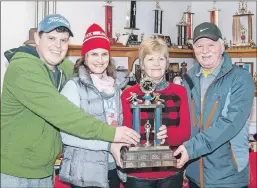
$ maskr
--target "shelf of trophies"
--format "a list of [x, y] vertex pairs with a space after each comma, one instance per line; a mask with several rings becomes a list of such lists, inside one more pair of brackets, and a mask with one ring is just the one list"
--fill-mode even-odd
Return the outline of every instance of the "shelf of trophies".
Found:
[[[134, 61], [138, 59], [138, 47], [117, 46], [111, 46], [111, 56], [114, 57], [127, 57], [128, 59], [128, 69], [131, 73]], [[235, 49], [231, 48], [233, 49], [227, 49], [226, 52], [228, 52], [232, 58], [253, 58], [257, 57], [257, 49], [255, 48], [249, 48]], [[189, 49], [179, 49], [175, 47], [171, 47], [169, 51], [169, 57], [172, 58], [194, 58], [194, 55], [193, 50]], [[69, 48], [67, 56], [80, 56], [81, 50], [81, 45], [70, 45]]]

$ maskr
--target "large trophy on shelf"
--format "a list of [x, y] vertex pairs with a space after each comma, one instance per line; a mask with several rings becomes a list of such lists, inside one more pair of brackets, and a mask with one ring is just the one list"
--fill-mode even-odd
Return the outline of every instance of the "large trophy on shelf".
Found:
[[37, 0], [33, 1], [35, 2], [35, 23], [33, 28], [30, 28], [29, 33], [29, 38], [28, 40], [24, 42], [24, 44], [28, 45], [35, 45], [34, 36], [34, 34], [37, 30], [38, 25], [40, 21], [41, 20], [46, 16], [50, 14], [56, 14], [56, 4], [57, 4], [56, 0], [50, 1], [42, 1]]
[[210, 15], [210, 22], [217, 25], [218, 27], [219, 25], [219, 15], [220, 9], [217, 9], [215, 6], [216, 1], [214, 1], [214, 4], [212, 9], [210, 11], [209, 9]]
[[[147, 78], [143, 78], [140, 82], [140, 88], [145, 95], [143, 96], [143, 100], [136, 98], [138, 97], [137, 93], [131, 93], [131, 95], [128, 99], [131, 103], [130, 107], [133, 111], [133, 129], [139, 133], [140, 133], [140, 123], [141, 125], [140, 117], [140, 113], [141, 109], [150, 109], [154, 111], [154, 123], [150, 124], [149, 120], [147, 120], [144, 126], [146, 137], [146, 143], [142, 144], [138, 143], [136, 146], [126, 147], [121, 148], [121, 161], [124, 168], [134, 168], [157, 167], [172, 166], [176, 166], [176, 159], [174, 156], [172, 151], [169, 146], [164, 146], [160, 145], [160, 141], [156, 136], [162, 123], [162, 109], [166, 106], [162, 103], [166, 101], [162, 100], [159, 94], [155, 93], [154, 92], [156, 85], [151, 79]], [[151, 135], [153, 129], [154, 135], [151, 141]]]
[[233, 41], [232, 48], [251, 48], [255, 47], [254, 40], [253, 42], [252, 35], [252, 16], [254, 15], [249, 9], [248, 11], [247, 1], [241, 0], [240, 1], [238, 4], [238, 12], [235, 13], [235, 15], [233, 15], [233, 23], [232, 27]]

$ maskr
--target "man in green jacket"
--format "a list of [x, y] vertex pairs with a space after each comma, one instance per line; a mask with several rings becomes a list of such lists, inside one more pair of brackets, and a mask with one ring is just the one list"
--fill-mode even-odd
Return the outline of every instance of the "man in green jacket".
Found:
[[[57, 156], [61, 151], [62, 145], [59, 130], [83, 138], [94, 139], [98, 139], [111, 142], [121, 142], [129, 144], [136, 144], [139, 140], [139, 135], [134, 131], [124, 126], [115, 128], [104, 123], [90, 116], [70, 102], [59, 93], [65, 81], [71, 77], [73, 73], [73, 66], [71, 62], [65, 58], [68, 48], [69, 37], [73, 35], [71, 31], [69, 22], [66, 18], [58, 14], [46, 16], [40, 23], [37, 31], [34, 36], [36, 48], [28, 45], [5, 52], [5, 55], [10, 62], [4, 78], [1, 105], [1, 187], [53, 187], [52, 175], [54, 170], [53, 166]], [[118, 147], [111, 147], [111, 150], [114, 154], [119, 155]]]

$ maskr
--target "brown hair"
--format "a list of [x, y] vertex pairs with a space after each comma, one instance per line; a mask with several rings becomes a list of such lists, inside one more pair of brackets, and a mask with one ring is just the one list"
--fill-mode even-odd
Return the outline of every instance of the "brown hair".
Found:
[[[112, 57], [109, 57], [109, 61], [108, 65], [106, 69], [107, 76], [109, 76], [115, 79], [116, 77], [116, 68], [114, 64], [113, 59]], [[74, 72], [77, 73], [78, 73], [78, 70], [80, 66], [84, 66], [88, 72], [92, 72], [91, 71], [87, 65], [85, 63], [85, 56], [83, 56], [78, 59], [77, 60], [74, 66]], [[85, 55], [87, 55], [86, 53]]]

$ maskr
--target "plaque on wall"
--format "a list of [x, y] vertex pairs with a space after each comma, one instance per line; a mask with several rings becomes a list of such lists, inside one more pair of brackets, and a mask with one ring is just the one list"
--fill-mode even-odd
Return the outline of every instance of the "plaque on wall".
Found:
[[235, 62], [235, 66], [236, 65], [243, 68], [248, 71], [251, 76], [253, 77], [254, 74], [253, 73], [254, 66], [253, 62], [243, 62], [241, 58], [240, 58], [239, 62]]

